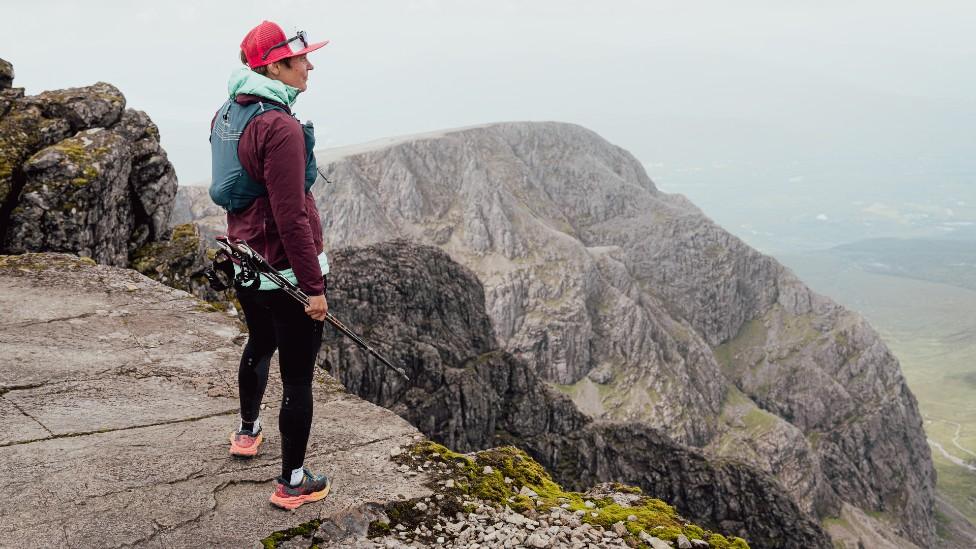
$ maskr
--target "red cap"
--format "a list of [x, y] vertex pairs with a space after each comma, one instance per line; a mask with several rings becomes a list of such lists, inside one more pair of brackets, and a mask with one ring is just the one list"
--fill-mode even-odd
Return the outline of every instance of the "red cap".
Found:
[[296, 36], [286, 36], [278, 24], [268, 21], [264, 21], [249, 31], [242, 41], [241, 46], [250, 68], [255, 68], [273, 63], [285, 58], [301, 55], [318, 49], [329, 43], [328, 40], [321, 42], [305, 44], [300, 40], [296, 39], [278, 47], [274, 47]]

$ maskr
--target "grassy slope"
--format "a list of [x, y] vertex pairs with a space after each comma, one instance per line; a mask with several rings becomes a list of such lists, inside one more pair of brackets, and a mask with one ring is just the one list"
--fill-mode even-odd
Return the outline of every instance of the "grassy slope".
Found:
[[[909, 385], [916, 396], [926, 421], [926, 430], [930, 439], [939, 442], [950, 454], [963, 459], [976, 459], [954, 446], [955, 424], [962, 425], [957, 443], [976, 453], [976, 291], [954, 286], [868, 272], [828, 252], [798, 256], [777, 257], [814, 289], [859, 312], [867, 318], [899, 359]], [[976, 472], [968, 471], [952, 463], [933, 447], [933, 457], [939, 477], [938, 488], [959, 511], [976, 524]]]

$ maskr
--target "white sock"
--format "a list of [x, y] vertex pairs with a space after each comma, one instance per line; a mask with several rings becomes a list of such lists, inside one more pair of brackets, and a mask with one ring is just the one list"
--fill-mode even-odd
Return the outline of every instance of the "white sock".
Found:
[[[254, 422], [254, 423], [250, 433], [255, 434], [260, 431], [260, 418], [257, 418]], [[239, 430], [243, 430], [243, 420], [241, 420], [241, 423], [239, 427]]]
[[299, 467], [301, 468], [294, 469], [291, 474], [290, 483], [291, 486], [295, 486], [299, 485], [302, 481], [304, 477], [304, 467]]

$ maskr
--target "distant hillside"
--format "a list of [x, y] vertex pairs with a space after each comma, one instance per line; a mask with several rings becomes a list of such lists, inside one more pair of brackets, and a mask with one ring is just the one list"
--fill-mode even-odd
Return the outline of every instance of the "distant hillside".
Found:
[[861, 240], [860, 241], [835, 247], [831, 250], [832, 254], [856, 264], [867, 272], [897, 276], [943, 283], [969, 289], [976, 290], [976, 240], [895, 239], [891, 238]]

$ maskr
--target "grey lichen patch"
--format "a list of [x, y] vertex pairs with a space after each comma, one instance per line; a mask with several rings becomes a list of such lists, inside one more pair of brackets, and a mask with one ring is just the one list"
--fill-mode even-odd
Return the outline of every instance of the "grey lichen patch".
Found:
[[38, 105], [46, 117], [66, 119], [76, 132], [93, 127], [107, 127], [118, 121], [125, 107], [125, 97], [116, 87], [104, 82], [99, 82], [91, 86], [46, 91], [30, 99], [32, 103]]

